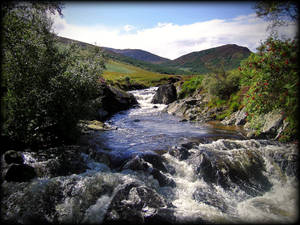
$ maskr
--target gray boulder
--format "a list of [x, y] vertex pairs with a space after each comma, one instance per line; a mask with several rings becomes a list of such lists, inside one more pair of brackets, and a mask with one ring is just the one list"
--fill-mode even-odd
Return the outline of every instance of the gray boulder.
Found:
[[123, 165], [121, 169], [123, 170], [128, 169], [136, 171], [143, 171], [153, 176], [158, 182], [160, 186], [168, 186], [175, 187], [176, 185], [174, 181], [170, 178], [168, 178], [165, 174], [160, 171], [160, 169], [163, 171], [167, 171], [166, 167], [165, 167], [161, 161], [161, 156], [157, 155], [157, 157], [154, 156], [156, 155], [146, 155], [142, 158], [138, 156], [137, 156], [128, 161]]
[[222, 121], [221, 122], [222, 124], [227, 125], [244, 125], [246, 122], [246, 116], [247, 118], [245, 108], [244, 108], [240, 110], [227, 117]]
[[176, 88], [173, 84], [169, 84], [167, 85], [163, 85], [159, 87], [151, 102], [151, 103], [156, 104], [169, 104], [173, 102], [177, 99], [177, 95]]
[[276, 136], [278, 128], [280, 127], [283, 121], [283, 116], [281, 113], [274, 111], [265, 115], [264, 118], [265, 122], [263, 127], [262, 130], [262, 134], [267, 137], [269, 138], [273, 138]]
[[145, 223], [145, 219], [149, 217], [153, 217], [157, 213], [157, 209], [167, 206], [163, 198], [153, 190], [144, 186], [139, 186], [139, 184], [132, 182], [132, 183], [121, 185], [116, 192], [109, 206], [106, 214], [104, 219], [104, 223], [118, 223], [138, 224]]

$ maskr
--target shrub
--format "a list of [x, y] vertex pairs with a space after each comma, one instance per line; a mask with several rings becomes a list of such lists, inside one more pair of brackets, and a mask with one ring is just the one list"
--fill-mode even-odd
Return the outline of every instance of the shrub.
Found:
[[203, 80], [203, 84], [204, 88], [208, 90], [209, 94], [210, 94], [224, 100], [229, 99], [231, 94], [232, 94], [239, 90], [240, 75], [239, 74], [236, 70], [233, 70], [228, 72], [224, 71], [223, 72], [217, 71], [214, 73], [206, 75], [205, 79]]
[[51, 8], [51, 3], [34, 4], [34, 3], [25, 2], [23, 3], [14, 3], [2, 9], [3, 19], [3, 50], [2, 73], [2, 87], [4, 91], [2, 94], [3, 105], [2, 112], [4, 123], [1, 130], [3, 131], [2, 135], [6, 135], [16, 141], [20, 141], [26, 145], [30, 146], [50, 144], [57, 142], [65, 142], [69, 141], [75, 137], [76, 124], [79, 118], [84, 115], [89, 100], [95, 98], [99, 89], [97, 81], [102, 70], [103, 66], [100, 52], [89, 50], [84, 56], [82, 51], [73, 47], [62, 47], [57, 44], [55, 36], [51, 31], [51, 21], [46, 15], [49, 9], [55, 10], [55, 7]]
[[187, 81], [186, 81], [183, 83], [181, 91], [179, 93], [179, 98], [183, 98], [194, 93], [197, 89], [201, 88], [201, 84], [203, 79], [203, 77], [202, 75], [198, 75], [194, 77]]
[[245, 95], [243, 103], [245, 105], [248, 115], [248, 120], [253, 122], [261, 114], [267, 113], [274, 110], [280, 110], [284, 116], [294, 128], [288, 128], [294, 130], [290, 134], [296, 131], [297, 112], [298, 102], [298, 96], [299, 78], [297, 73], [298, 69], [297, 60], [298, 42], [294, 40], [288, 40], [284, 41], [271, 37], [261, 44], [256, 54], [253, 53], [246, 61], [242, 62], [241, 66], [239, 69], [242, 76], [242, 85], [249, 87]]

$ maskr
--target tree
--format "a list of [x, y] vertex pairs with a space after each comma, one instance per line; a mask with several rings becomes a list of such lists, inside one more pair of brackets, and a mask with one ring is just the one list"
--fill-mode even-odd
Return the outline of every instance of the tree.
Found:
[[86, 105], [92, 99], [96, 97], [99, 90], [98, 79], [102, 72], [103, 65], [101, 52], [97, 50], [90, 50], [85, 56], [77, 47], [63, 47], [58, 45], [55, 34], [51, 32], [52, 22], [46, 14], [57, 12], [61, 14], [61, 6], [57, 3], [38, 3], [22, 2], [7, 4], [2, 7], [2, 25], [3, 29], [2, 36], [3, 41], [2, 56], [2, 81], [1, 106], [3, 122], [1, 131], [13, 140], [21, 142], [28, 146], [35, 146], [66, 142], [77, 137], [72, 131], [76, 130], [76, 125], [81, 116], [85, 114]]
[[259, 1], [255, 4], [254, 8], [258, 17], [266, 19], [266, 20], [271, 22], [271, 25], [267, 28], [275, 32], [275, 29], [280, 26], [287, 25], [291, 22], [297, 22], [298, 20], [298, 8], [296, 2], [297, 1]]

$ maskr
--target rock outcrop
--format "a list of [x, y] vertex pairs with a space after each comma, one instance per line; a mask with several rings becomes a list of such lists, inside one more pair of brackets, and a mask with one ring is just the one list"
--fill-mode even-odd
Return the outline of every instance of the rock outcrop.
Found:
[[110, 86], [106, 84], [102, 84], [98, 98], [95, 99], [89, 103], [93, 106], [89, 116], [88, 114], [84, 119], [91, 120], [98, 120], [103, 121], [107, 119], [114, 114], [123, 110], [129, 109], [130, 108], [138, 104], [138, 103], [134, 96], [131, 94], [117, 88]]
[[223, 108], [221, 107], [213, 107], [211, 108], [207, 106], [208, 101], [208, 97], [204, 94], [198, 94], [191, 97], [180, 99], [169, 104], [165, 110], [170, 114], [183, 118], [185, 120], [191, 120], [203, 122], [207, 122], [215, 119], [218, 114], [222, 112]]
[[162, 208], [166, 206], [164, 199], [153, 190], [149, 188], [138, 184], [133, 182], [128, 184], [121, 185], [116, 192], [108, 208], [104, 221], [104, 223], [119, 223], [140, 224], [145, 223], [145, 220], [149, 220], [157, 214], [157, 209]]
[[177, 94], [175, 86], [172, 84], [169, 84], [160, 86], [159, 87], [151, 102], [151, 103], [156, 104], [168, 104], [175, 101], [177, 98]]
[[35, 169], [32, 166], [24, 164], [24, 157], [22, 153], [13, 150], [9, 150], [4, 153], [2, 157], [1, 169], [2, 173], [2, 177], [1, 181], [5, 180], [9, 182], [13, 181], [14, 182], [25, 182], [29, 181], [37, 176]]
[[244, 125], [246, 122], [246, 116], [247, 118], [245, 108], [242, 109], [237, 111], [232, 114], [224, 119], [224, 120], [221, 121], [222, 124], [227, 125]]
[[[45, 149], [34, 152], [25, 151], [23, 152], [16, 152], [12, 150], [8, 151], [3, 154], [1, 167], [2, 171], [2, 178], [7, 181], [21, 182], [28, 181], [36, 177], [45, 177], [49, 178], [59, 176], [64, 176], [74, 174], [78, 174], [84, 172], [87, 168], [81, 155], [82, 151], [79, 146], [72, 145], [74, 146], [67, 146]], [[16, 156], [12, 162], [11, 155], [16, 155]]]

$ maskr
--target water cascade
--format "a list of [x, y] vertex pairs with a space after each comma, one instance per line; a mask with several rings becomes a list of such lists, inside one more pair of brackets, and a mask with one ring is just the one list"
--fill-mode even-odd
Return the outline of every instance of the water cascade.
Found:
[[[295, 144], [284, 144], [267, 140], [246, 140], [238, 130], [224, 130], [215, 128], [208, 124], [201, 124], [186, 122], [164, 112], [166, 105], [150, 103], [157, 88], [132, 91], [139, 103], [138, 107], [116, 114], [106, 123], [118, 129], [94, 132], [89, 143], [97, 154], [106, 155], [110, 163], [87, 152], [80, 153], [87, 167], [84, 173], [53, 177], [49, 176], [39, 177], [27, 182], [2, 182], [1, 218], [4, 222], [23, 223], [49, 222], [54, 223], [106, 223], [117, 222], [140, 223], [196, 223], [201, 222], [224, 223], [284, 223], [295, 222], [298, 218], [298, 185], [297, 170], [298, 150]], [[34, 158], [34, 154], [28, 152], [23, 154], [25, 163], [34, 167], [41, 162]]]

